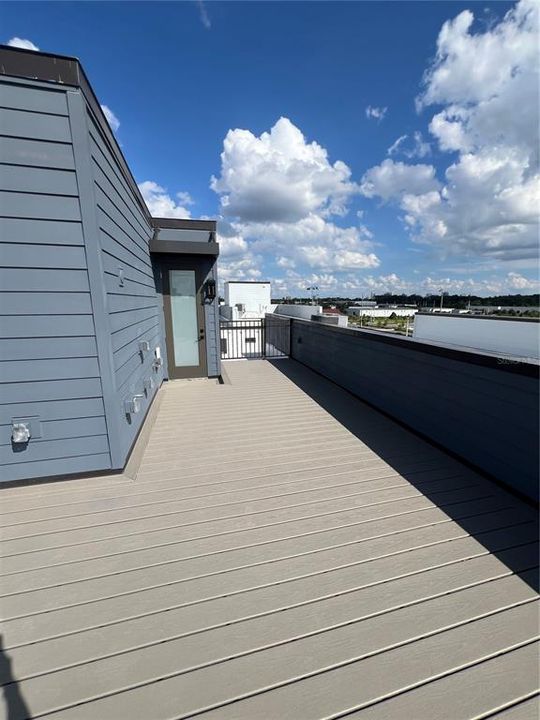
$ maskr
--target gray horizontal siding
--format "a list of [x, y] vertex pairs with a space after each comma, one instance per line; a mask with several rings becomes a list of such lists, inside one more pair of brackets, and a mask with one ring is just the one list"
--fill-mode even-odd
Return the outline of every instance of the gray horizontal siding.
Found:
[[98, 397], [88, 398], [42, 401], [29, 401], [25, 403], [0, 405], [0, 425], [10, 424], [13, 417], [23, 417], [42, 416], [45, 408], [44, 402], [46, 402], [47, 422], [59, 421], [63, 422], [81, 418], [100, 417], [104, 416], [103, 400]]
[[[45, 245], [0, 243], [0, 262], [3, 267], [51, 269], [86, 269], [86, 261], [84, 247]], [[31, 212], [30, 207], [27, 212]]]
[[30, 239], [33, 244], [68, 245], [84, 245], [84, 241], [81, 224], [77, 223], [52, 220], [41, 220], [21, 218], [0, 218], [0, 237], [4, 242], [15, 243], [28, 243]]
[[55, 380], [59, 378], [66, 379], [99, 377], [99, 368], [97, 358], [63, 358], [60, 364], [57, 359], [44, 359], [22, 360], [15, 363], [11, 362], [4, 363], [0, 370], [0, 375], [3, 382], [8, 383], [22, 383], [37, 380]]
[[67, 143], [71, 142], [71, 136], [68, 117], [64, 117], [15, 109], [0, 108], [0, 125], [3, 135], [8, 136]]
[[[101, 416], [87, 417], [57, 420], [48, 420], [41, 423], [41, 437], [33, 441], [32, 444], [40, 444], [49, 442], [55, 440], [60, 440], [85, 437], [88, 436], [102, 436], [107, 434], [105, 419]], [[11, 424], [0, 425], [0, 445], [11, 445]], [[25, 416], [31, 416], [26, 413]]]
[[43, 359], [54, 358], [93, 357], [97, 355], [97, 349], [94, 335], [85, 337], [62, 337], [61, 342], [53, 342], [48, 338], [19, 338], [15, 344], [10, 338], [0, 338], [0, 361], [15, 360], [25, 360], [29, 358], [39, 358]]
[[51, 87], [43, 88], [36, 87], [32, 88], [25, 84], [3, 84], [0, 102], [1, 107], [19, 111], [29, 111], [48, 114], [62, 115], [67, 116], [68, 114], [67, 104], [64, 90], [60, 90], [54, 91]]
[[42, 193], [65, 196], [78, 196], [75, 172], [71, 171], [9, 165], [2, 164], [0, 168], [0, 190], [9, 191], [15, 191], [24, 188], [25, 193]]
[[59, 338], [66, 336], [94, 336], [94, 323], [91, 315], [48, 315], [26, 316], [8, 316], [0, 317], [0, 337], [11, 338], [36, 338], [40, 337]]
[[2, 403], [8, 404], [25, 403], [39, 401], [54, 401], [63, 399], [92, 398], [102, 398], [101, 384], [99, 378], [81, 379], [65, 379], [18, 383], [7, 383], [2, 385], [1, 389]]
[[2, 469], [3, 479], [11, 481], [26, 480], [33, 477], [51, 477], [51, 478], [109, 470], [111, 466], [109, 451], [100, 453], [88, 453], [80, 454], [74, 457], [63, 457], [59, 459], [52, 459], [29, 462], [21, 462], [17, 464], [11, 464]]
[[[154, 350], [157, 345], [163, 346], [160, 330], [160, 304], [156, 291], [149, 249], [149, 243], [153, 229], [122, 173], [106, 139], [89, 112], [88, 117], [89, 146], [95, 205], [95, 211], [100, 251], [100, 263], [104, 273], [109, 340], [112, 353], [113, 386], [115, 394], [114, 404], [119, 432], [118, 464], [123, 465], [144, 418], [145, 412], [162, 380], [162, 371], [153, 369]], [[135, 395], [143, 395], [143, 410], [139, 415], [126, 416], [123, 403]], [[154, 379], [155, 389], [147, 395], [144, 391], [144, 381], [150, 377]], [[150, 351], [141, 353], [138, 345], [142, 339], [150, 343]]]
[[465, 353], [462, 360], [427, 352], [414, 343], [392, 344], [375, 339], [368, 333], [341, 330], [293, 320], [291, 356], [327, 377], [502, 481], [529, 496], [537, 496], [538, 383], [534, 378], [508, 372], [504, 365], [488, 367], [467, 361]]
[[24, 290], [36, 292], [60, 291], [67, 292], [89, 291], [88, 276], [87, 270], [28, 269], [8, 269], [0, 267], [0, 288], [4, 291], [17, 291]]
[[2, 299], [2, 312], [6, 315], [15, 315], [84, 314], [92, 314], [92, 308], [89, 293], [62, 293], [58, 292], [42, 293], [13, 292], [5, 293]]
[[0, 152], [3, 163], [17, 164], [34, 167], [66, 169], [74, 169], [74, 163], [73, 150], [71, 144], [64, 144], [31, 139], [26, 139], [6, 137], [0, 137]]
[[44, 195], [22, 192], [0, 192], [0, 213], [5, 217], [12, 217], [75, 221], [80, 221], [80, 213], [78, 199], [70, 197], [60, 197], [52, 195]]
[[[63, 90], [11, 82], [4, 78], [2, 84], [0, 122], [0, 264], [0, 458], [3, 480], [16, 480], [110, 468], [110, 460], [86, 257], [66, 95]], [[41, 428], [41, 437], [35, 437], [25, 446], [11, 444], [11, 424], [16, 417], [37, 417]]]

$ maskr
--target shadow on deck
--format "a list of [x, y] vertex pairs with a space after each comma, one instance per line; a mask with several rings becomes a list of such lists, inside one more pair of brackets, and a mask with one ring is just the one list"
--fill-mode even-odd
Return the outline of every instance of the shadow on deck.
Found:
[[[522, 543], [520, 536], [524, 524], [534, 528], [533, 536], [538, 538], [538, 515], [533, 506], [455, 459], [457, 474], [470, 478], [474, 486], [477, 478], [484, 482], [479, 487], [478, 494], [468, 501], [441, 503], [439, 492], [421, 479], [421, 473], [411, 471], [410, 453], [404, 453], [396, 448], [394, 438], [372, 422], [374, 410], [387, 422], [389, 417], [337, 385], [294, 360], [286, 362], [268, 360], [270, 364], [310, 397], [344, 427], [358, 438], [453, 520], [537, 592], [539, 588], [538, 543]], [[478, 501], [490, 496], [498, 497], [501, 503], [500, 508], [509, 510], [507, 524], [501, 525], [496, 532], [479, 530]], [[402, 431], [420, 444], [426, 445], [427, 440], [416, 435], [407, 427]], [[451, 456], [433, 445], [429, 444], [433, 451], [454, 460]], [[515, 529], [515, 537], [508, 538], [508, 530]], [[498, 530], [506, 530], [502, 540]], [[398, 427], [403, 427], [396, 421], [391, 419]]]

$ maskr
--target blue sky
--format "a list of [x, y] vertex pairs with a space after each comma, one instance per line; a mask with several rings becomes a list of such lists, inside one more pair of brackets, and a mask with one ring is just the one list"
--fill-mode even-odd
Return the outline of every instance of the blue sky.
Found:
[[1, 3], [2, 41], [27, 40], [44, 51], [79, 56], [99, 98], [120, 122], [115, 133], [154, 214], [220, 217], [222, 278], [272, 279], [277, 293], [304, 294], [307, 285], [318, 284], [322, 293], [359, 296], [382, 291], [435, 292], [440, 288], [466, 293], [531, 292], [537, 289], [538, 105], [537, 8], [531, 0], [517, 4], [467, 2], [213, 2]]

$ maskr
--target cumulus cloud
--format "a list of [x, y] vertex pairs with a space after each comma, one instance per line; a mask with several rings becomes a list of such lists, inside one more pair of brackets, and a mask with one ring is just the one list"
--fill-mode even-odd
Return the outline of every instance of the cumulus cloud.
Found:
[[16, 36], [7, 41], [7, 46], [18, 48], [35, 51], [39, 51], [39, 47], [36, 46], [33, 42], [28, 39], [20, 38]]
[[171, 197], [163, 187], [153, 181], [144, 181], [138, 185], [140, 191], [145, 201], [150, 213], [153, 217], [190, 219], [191, 215], [190, 211], [185, 205], [194, 203], [188, 193], [182, 192], [178, 192], [175, 197]]
[[[415, 241], [434, 246], [445, 256], [454, 255], [489, 258], [500, 261], [524, 261], [538, 255], [538, 208], [540, 204], [540, 179], [538, 158], [539, 90], [537, 45], [539, 28], [539, 4], [533, 0], [521, 0], [503, 19], [481, 32], [472, 32], [473, 15], [468, 9], [443, 25], [438, 38], [436, 56], [425, 74], [422, 92], [416, 102], [420, 111], [437, 104], [438, 112], [430, 119], [429, 128], [441, 151], [458, 154], [444, 172], [444, 181], [437, 187], [434, 168], [431, 187], [422, 186], [420, 166], [426, 174], [428, 166], [410, 165], [394, 168], [388, 159], [365, 174], [361, 188], [367, 196], [395, 200], [404, 212], [403, 218]], [[392, 148], [392, 155], [403, 145], [404, 139], [399, 138]]]
[[211, 188], [220, 195], [221, 207], [224, 215], [250, 222], [295, 222], [313, 212], [325, 215], [332, 214], [343, 214], [346, 202], [351, 195], [357, 191], [356, 185], [350, 181], [351, 172], [345, 163], [340, 161], [330, 164], [326, 150], [315, 142], [308, 143], [301, 132], [289, 119], [281, 117], [269, 132], [263, 132], [259, 138], [248, 130], [236, 129], [229, 131], [224, 141], [224, 149], [221, 155], [221, 177], [211, 179]]
[[495, 294], [530, 293], [538, 290], [540, 283], [515, 273], [509, 273], [505, 275], [496, 275], [481, 279], [471, 277], [427, 276], [408, 280], [395, 273], [368, 275], [353, 273], [340, 274], [328, 273], [302, 275], [293, 270], [286, 273], [284, 277], [271, 280], [274, 296], [300, 295], [308, 296], [307, 287], [314, 284], [318, 286], [320, 295], [341, 295], [347, 297], [366, 297], [388, 293], [401, 294], [440, 295], [441, 290], [446, 293], [467, 294], [483, 296]]
[[101, 108], [109, 125], [113, 131], [113, 132], [117, 132], [120, 126], [120, 121], [111, 109], [106, 105], [101, 105]]
[[388, 107], [377, 107], [369, 105], [365, 110], [366, 117], [369, 119], [374, 119], [378, 121], [382, 121], [387, 113]]
[[507, 276], [507, 283], [510, 288], [519, 291], [533, 292], [538, 291], [540, 284], [538, 280], [527, 278], [520, 274], [515, 272], [510, 272]]
[[361, 185], [361, 193], [367, 197], [380, 197], [384, 200], [399, 197], [404, 193], [423, 194], [438, 188], [439, 184], [435, 176], [435, 169], [432, 165], [420, 164], [410, 165], [387, 158], [378, 166], [373, 167], [364, 174]]
[[257, 136], [247, 130], [230, 130], [225, 137], [220, 178], [211, 179], [211, 187], [219, 194], [222, 214], [228, 221], [229, 234], [237, 239], [228, 245], [240, 249], [246, 241], [248, 249], [278, 258], [280, 267], [300, 265], [328, 270], [347, 268], [376, 267], [380, 262], [373, 252], [371, 234], [362, 224], [342, 228], [332, 221], [332, 216], [344, 216], [347, 212], [347, 203], [360, 189], [351, 179], [351, 171], [343, 161], [330, 162], [326, 149], [315, 142], [308, 142], [300, 130], [287, 118], [280, 118], [270, 131]]
[[372, 251], [371, 233], [363, 226], [357, 226], [342, 228], [318, 216], [311, 215], [292, 225], [276, 223], [260, 224], [248, 224], [243, 227], [243, 232], [258, 252], [279, 253], [281, 258], [290, 258], [295, 265], [306, 265], [311, 268], [319, 268], [327, 270], [337, 270], [349, 268], [360, 269], [378, 267], [379, 259]]

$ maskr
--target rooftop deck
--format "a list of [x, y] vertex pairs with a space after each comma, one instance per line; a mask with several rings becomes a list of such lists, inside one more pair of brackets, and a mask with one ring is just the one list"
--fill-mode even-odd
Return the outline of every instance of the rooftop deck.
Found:
[[227, 384], [203, 381], [169, 383], [162, 390], [162, 402], [135, 481], [120, 476], [5, 489], [0, 493], [3, 643], [0, 667], [9, 720], [43, 716], [60, 720], [150, 720], [194, 717], [221, 720], [299, 720], [346, 717], [364, 720], [454, 720], [492, 717], [507, 720], [537, 718], [537, 601], [537, 528], [531, 508], [333, 385], [291, 360], [226, 363]]

